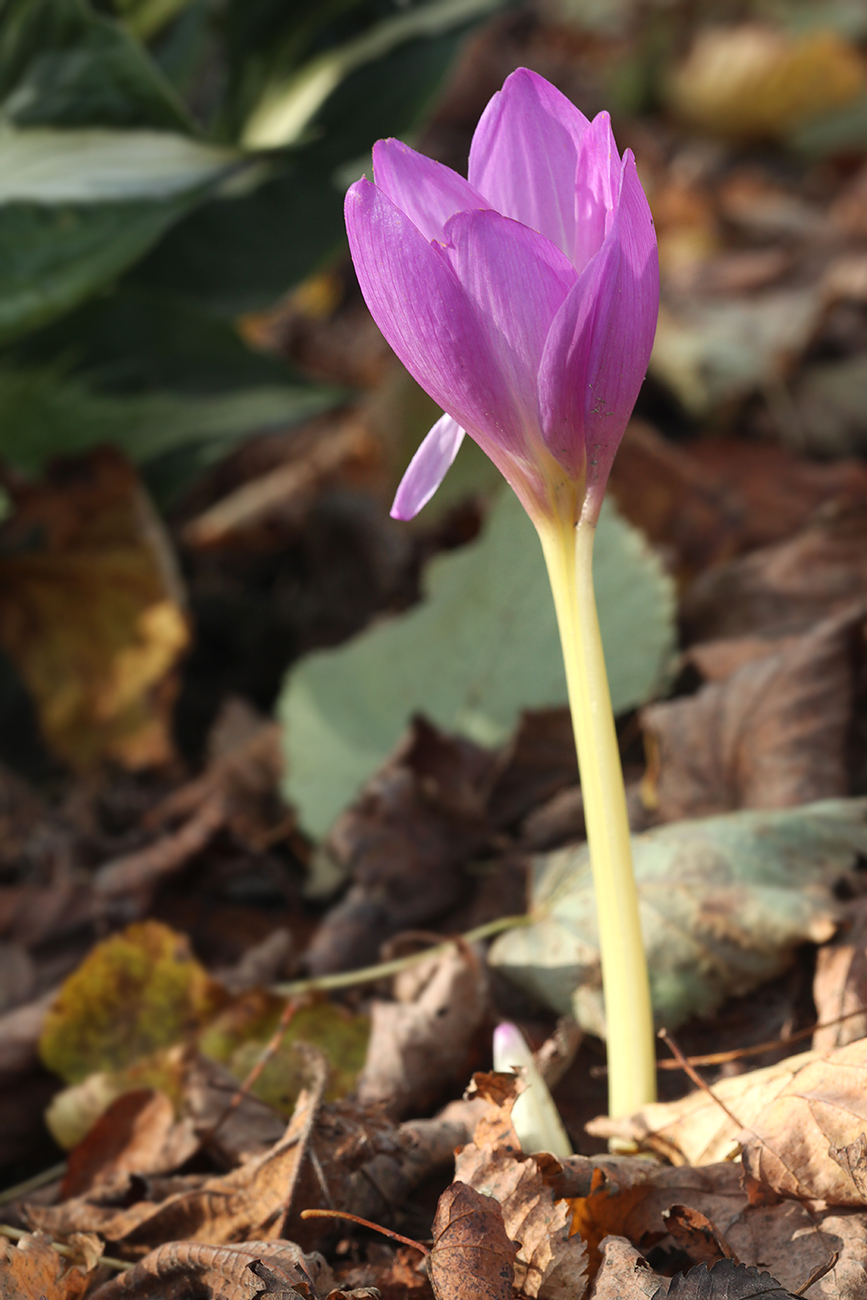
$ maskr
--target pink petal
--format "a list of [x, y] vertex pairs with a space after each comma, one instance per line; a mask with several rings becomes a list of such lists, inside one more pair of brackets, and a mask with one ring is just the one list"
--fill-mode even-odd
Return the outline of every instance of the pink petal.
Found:
[[481, 117], [472, 141], [469, 164], [469, 182], [496, 210], [546, 236], [569, 257], [573, 255], [575, 220], [575, 194], [579, 144], [590, 123], [572, 103], [544, 79], [524, 68], [510, 74], [501, 91], [494, 95]]
[[593, 121], [580, 142], [578, 154], [574, 217], [574, 240], [570, 255], [577, 269], [581, 271], [601, 247], [612, 223], [621, 185], [622, 164], [611, 129], [609, 115], [601, 112]]
[[433, 426], [415, 453], [398, 487], [390, 513], [393, 519], [407, 520], [413, 518], [433, 496], [453, 462], [466, 433], [449, 415], [444, 414]]
[[[551, 324], [577, 278], [573, 265], [550, 241], [525, 226], [490, 210], [460, 213], [446, 224], [446, 254], [468, 297], [475, 306], [503, 385], [502, 392], [511, 399], [504, 403], [502, 394], [494, 410], [499, 430], [498, 443], [519, 455], [526, 455], [531, 438], [538, 437], [539, 421], [537, 386], [538, 369]], [[519, 428], [509, 423], [515, 410], [521, 418]]]
[[443, 227], [448, 219], [460, 211], [484, 208], [488, 205], [463, 177], [449, 168], [420, 154], [396, 139], [378, 141], [373, 148], [374, 175], [376, 184], [399, 209], [405, 213], [428, 239], [443, 240]]
[[549, 450], [570, 473], [580, 476], [586, 459], [587, 491], [585, 513], [596, 518], [615, 453], [622, 437], [647, 368], [655, 330], [659, 303], [659, 280], [656, 241], [649, 207], [638, 179], [632, 155], [627, 151], [623, 164], [621, 193], [614, 221], [599, 253], [588, 263], [552, 325], [538, 375], [542, 432]]
[[394, 352], [434, 401], [475, 437], [499, 438], [501, 427], [513, 440], [521, 422], [489, 347], [488, 334], [450, 264], [443, 246], [427, 241], [412, 221], [372, 184], [362, 178], [347, 193], [345, 211], [350, 248], [362, 293], [373, 317]]

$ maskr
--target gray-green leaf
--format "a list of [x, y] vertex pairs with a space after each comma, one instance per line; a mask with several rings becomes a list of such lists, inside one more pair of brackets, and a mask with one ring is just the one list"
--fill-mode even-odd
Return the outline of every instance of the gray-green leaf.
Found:
[[[290, 675], [280, 706], [285, 735], [289, 795], [308, 831], [320, 836], [392, 749], [412, 715], [420, 711], [443, 729], [457, 731], [487, 746], [504, 742], [522, 709], [555, 706], [566, 701], [565, 679], [550, 590], [538, 538], [513, 493], [503, 491], [481, 540], [457, 553], [437, 558], [428, 568], [427, 601], [407, 615], [380, 624], [340, 648], [311, 656]], [[673, 644], [673, 595], [671, 583], [639, 533], [617, 516], [608, 504], [598, 527], [595, 562], [597, 597], [615, 711], [623, 711], [647, 699], [662, 680]]]
[[[742, 995], [783, 971], [799, 943], [827, 940], [834, 927], [833, 885], [867, 849], [867, 799], [824, 801], [799, 808], [765, 812], [747, 811], [667, 825], [633, 837], [633, 855], [655, 1015], [670, 1030], [692, 1015], [709, 1015], [729, 995]], [[587, 847], [581, 844], [541, 856], [534, 862], [531, 910], [536, 923], [499, 937], [488, 956], [491, 964], [558, 1012], [572, 1013], [587, 1031], [604, 1034], [604, 1018], [593, 885]]]

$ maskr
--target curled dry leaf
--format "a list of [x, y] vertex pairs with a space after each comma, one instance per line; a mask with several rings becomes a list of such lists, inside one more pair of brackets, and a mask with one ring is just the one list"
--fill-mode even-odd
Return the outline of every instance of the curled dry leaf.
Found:
[[718, 1260], [725, 1258], [733, 1259], [733, 1253], [708, 1217], [692, 1207], [675, 1204], [663, 1213], [663, 1219], [670, 1235], [676, 1244], [697, 1264], [705, 1264], [709, 1267]]
[[250, 1300], [264, 1292], [251, 1266], [261, 1260], [281, 1282], [288, 1295], [297, 1295], [295, 1288], [300, 1282], [307, 1287], [310, 1300], [326, 1295], [333, 1285], [333, 1276], [325, 1260], [318, 1254], [307, 1255], [292, 1241], [254, 1241], [219, 1246], [174, 1241], [153, 1250], [128, 1271], [110, 1280], [99, 1289], [98, 1300], [151, 1300], [157, 1293], [170, 1295], [175, 1300]]
[[505, 1075], [475, 1075], [476, 1095], [488, 1100], [492, 1109], [477, 1124], [473, 1141], [457, 1154], [455, 1169], [456, 1179], [497, 1200], [502, 1208], [504, 1226], [508, 1237], [519, 1245], [514, 1267], [516, 1289], [532, 1300], [580, 1300], [587, 1282], [587, 1253], [584, 1241], [568, 1233], [571, 1215], [567, 1201], [555, 1201], [553, 1191], [543, 1177], [535, 1160], [522, 1158], [520, 1142], [511, 1124], [511, 1110], [519, 1094], [517, 1077]]
[[[843, 924], [834, 940], [818, 949], [813, 986], [813, 995], [819, 1027], [814, 1033], [812, 1043], [814, 1050], [824, 1052], [867, 1036], [867, 900], [857, 899], [847, 906]], [[848, 1017], [838, 1023], [830, 1023], [844, 1016]]]
[[602, 1240], [599, 1247], [602, 1259], [588, 1300], [639, 1300], [643, 1297], [651, 1298], [657, 1295], [661, 1284], [665, 1285], [662, 1278], [652, 1270], [644, 1256], [624, 1237], [609, 1235]]
[[167, 1173], [179, 1167], [198, 1149], [199, 1142], [190, 1123], [176, 1121], [172, 1102], [165, 1093], [151, 1089], [141, 1089], [126, 1093], [119, 1097], [97, 1121], [85, 1139], [69, 1153], [60, 1199], [81, 1195], [119, 1174], [134, 1173], [142, 1174]]
[[76, 459], [56, 463], [45, 483], [13, 489], [15, 512], [2, 529], [0, 643], [17, 667], [36, 704], [44, 737], [57, 755], [78, 769], [109, 759], [134, 768], [166, 762], [174, 752], [169, 729], [175, 686], [172, 674], [189, 637], [180, 581], [165, 532], [130, 465], [116, 449], [102, 448]]
[[433, 1225], [433, 1245], [429, 1259], [430, 1276], [436, 1300], [513, 1300], [514, 1259], [518, 1250], [507, 1236], [499, 1203], [492, 1197], [482, 1195], [462, 1182], [453, 1182], [440, 1197]]
[[[867, 1130], [867, 1040], [861, 1040], [806, 1061], [767, 1101], [761, 1111], [739, 1137], [744, 1146], [742, 1160], [748, 1183], [756, 1183], [786, 1197], [821, 1200], [833, 1206], [865, 1205], [865, 1175], [863, 1150], [858, 1145]], [[850, 1147], [855, 1160], [834, 1158], [830, 1151]]]
[[846, 746], [851, 717], [856, 645], [862, 644], [863, 605], [824, 622], [806, 635], [789, 639], [779, 648], [766, 641], [764, 656], [750, 659], [722, 681], [709, 683], [694, 695], [654, 704], [642, 710], [641, 723], [652, 754], [650, 800], [661, 821], [673, 821], [741, 808], [782, 808], [849, 794]]
[[0, 1293], [6, 1300], [77, 1300], [85, 1294], [91, 1280], [85, 1270], [77, 1264], [71, 1264], [52, 1249], [48, 1239], [38, 1234], [21, 1239], [16, 1246], [6, 1239], [0, 1238]]
[[708, 641], [745, 635], [781, 636], [805, 631], [829, 616], [839, 614], [862, 599], [867, 585], [867, 506], [862, 502], [826, 510], [794, 537], [706, 571], [688, 590], [681, 601], [681, 620], [687, 642]]
[[488, 1013], [489, 999], [485, 968], [473, 950], [465, 945], [457, 946], [413, 972], [420, 987], [413, 1002], [373, 1002], [370, 1040], [365, 1065], [357, 1086], [360, 1101], [383, 1105], [391, 1117], [422, 1113], [438, 1100], [447, 1084], [460, 1084], [469, 1071], [475, 1038]]

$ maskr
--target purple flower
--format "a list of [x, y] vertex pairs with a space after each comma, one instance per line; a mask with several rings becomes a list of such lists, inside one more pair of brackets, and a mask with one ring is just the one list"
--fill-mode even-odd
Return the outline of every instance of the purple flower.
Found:
[[373, 151], [375, 185], [362, 178], [347, 191], [346, 220], [351, 252], [365, 301], [383, 334], [407, 369], [445, 411], [419, 447], [398, 489], [391, 513], [398, 518], [412, 518], [437, 490], [467, 431], [499, 468], [533, 518], [568, 515], [596, 520], [614, 455], [628, 421], [649, 360], [658, 311], [658, 263], [652, 217], [629, 150], [620, 159], [605, 112], [591, 121], [538, 74], [519, 68], [490, 101], [473, 136], [468, 180], [393, 139], [378, 142]]

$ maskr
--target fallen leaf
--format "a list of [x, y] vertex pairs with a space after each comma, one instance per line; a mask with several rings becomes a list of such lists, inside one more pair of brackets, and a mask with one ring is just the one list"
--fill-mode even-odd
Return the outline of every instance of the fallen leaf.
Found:
[[174, 1107], [165, 1093], [143, 1088], [120, 1096], [97, 1121], [84, 1140], [69, 1153], [60, 1194], [63, 1201], [70, 1196], [79, 1196], [118, 1173], [157, 1174], [168, 1173], [185, 1163], [198, 1148], [199, 1144], [191, 1125], [176, 1122]]
[[264, 1293], [251, 1266], [258, 1261], [264, 1262], [281, 1281], [288, 1295], [298, 1295], [294, 1289], [299, 1283], [309, 1288], [310, 1300], [325, 1296], [333, 1287], [333, 1274], [324, 1259], [318, 1254], [307, 1255], [292, 1241], [249, 1241], [242, 1244], [209, 1245], [200, 1243], [170, 1242], [150, 1252], [130, 1270], [105, 1283], [99, 1290], [99, 1300], [150, 1300], [157, 1294], [171, 1295], [175, 1300], [194, 1295], [200, 1300], [251, 1300]]
[[770, 1300], [794, 1300], [792, 1293], [784, 1289], [769, 1274], [724, 1258], [708, 1268], [705, 1264], [697, 1265], [686, 1274], [676, 1276], [668, 1287], [664, 1286], [657, 1291], [654, 1300], [663, 1300], [667, 1296], [676, 1300], [752, 1300], [756, 1297], [766, 1297]]
[[847, 742], [850, 726], [857, 646], [863, 643], [864, 605], [825, 621], [808, 634], [787, 640], [784, 646], [745, 663], [720, 682], [712, 682], [693, 695], [647, 706], [641, 713], [641, 723], [652, 759], [644, 788], [645, 796], [660, 821], [673, 821], [741, 808], [784, 808], [849, 794]]
[[[867, 907], [863, 900], [856, 900], [847, 906], [841, 927], [834, 939], [818, 949], [813, 986], [813, 995], [819, 1027], [814, 1032], [812, 1042], [814, 1050], [824, 1052], [867, 1036]], [[839, 1023], [828, 1024], [844, 1016], [848, 1017]], [[861, 1016], [852, 1013], [863, 1010]]]
[[360, 1102], [380, 1104], [391, 1117], [422, 1113], [440, 1099], [445, 1089], [466, 1078], [472, 1057], [475, 1039], [490, 1010], [486, 970], [473, 950], [462, 945], [414, 969], [415, 995], [411, 1000], [389, 1002], [374, 1000], [371, 1010], [371, 1033], [364, 1068], [358, 1080], [357, 1091]]
[[589, 1300], [637, 1300], [641, 1297], [651, 1298], [657, 1296], [662, 1279], [651, 1268], [644, 1256], [625, 1238], [609, 1234], [602, 1241], [599, 1248], [602, 1256], [602, 1261], [589, 1296]]
[[587, 1250], [583, 1239], [569, 1234], [571, 1214], [567, 1201], [555, 1201], [553, 1192], [533, 1158], [523, 1159], [520, 1142], [511, 1124], [511, 1111], [519, 1093], [517, 1077], [494, 1075], [474, 1075], [475, 1095], [489, 1101], [493, 1110], [478, 1123], [472, 1141], [458, 1153], [455, 1166], [455, 1180], [496, 1199], [501, 1206], [506, 1235], [519, 1246], [514, 1263], [514, 1288], [532, 1300], [580, 1300], [587, 1285]]
[[99, 1071], [116, 1072], [159, 1049], [182, 1041], [211, 1017], [218, 1004], [218, 989], [191, 953], [187, 939], [159, 922], [148, 921], [133, 925], [96, 945], [78, 969], [67, 979], [45, 1017], [40, 1040], [40, 1055], [45, 1065], [69, 1082], [78, 1082]]
[[696, 1265], [705, 1264], [709, 1267], [719, 1259], [732, 1259], [731, 1250], [709, 1218], [692, 1207], [674, 1204], [662, 1214], [663, 1220], [670, 1235], [678, 1247], [690, 1257]]
[[460, 1182], [452, 1182], [440, 1196], [432, 1228], [433, 1244], [429, 1259], [430, 1276], [436, 1300], [513, 1300], [514, 1261], [517, 1249], [506, 1235], [501, 1208], [495, 1199], [481, 1194]]
[[73, 767], [86, 769], [107, 758], [133, 769], [166, 762], [173, 754], [170, 725], [175, 686], [173, 672], [189, 638], [180, 580], [166, 535], [132, 468], [116, 449], [103, 448], [77, 459], [57, 463], [42, 484], [20, 485], [11, 490], [16, 511], [0, 530], [0, 577], [4, 596], [0, 605], [0, 643], [16, 665], [37, 706], [43, 733], [54, 752]]
[[[365, 782], [389, 755], [412, 716], [421, 712], [438, 727], [487, 746], [504, 743], [523, 709], [552, 707], [566, 702], [564, 671], [544, 563], [532, 525], [512, 492], [503, 492], [495, 504], [481, 539], [453, 554], [437, 557], [426, 569], [427, 598], [418, 609], [372, 628], [343, 647], [314, 654], [291, 671], [279, 706], [286, 742], [286, 792], [307, 831], [320, 838]], [[596, 589], [614, 707], [619, 712], [646, 700], [666, 673], [673, 639], [673, 587], [641, 537], [608, 506], [603, 509], [594, 550]]]
[[158, 1180], [151, 1179], [147, 1194], [154, 1198], [133, 1203], [129, 1208], [101, 1205], [81, 1196], [51, 1207], [28, 1205], [26, 1211], [30, 1224], [63, 1236], [71, 1231], [95, 1231], [128, 1257], [140, 1257], [166, 1241], [210, 1241], [213, 1245], [246, 1239], [278, 1239], [293, 1200], [324, 1087], [327, 1070], [324, 1061], [310, 1050], [312, 1082], [309, 1090], [302, 1091], [292, 1118], [281, 1140], [261, 1156], [222, 1176], [193, 1175], [185, 1179], [167, 1180], [165, 1197], [161, 1200]]
[[[797, 946], [806, 941], [821, 942], [832, 934], [837, 908], [832, 888], [867, 848], [864, 801], [841, 799], [778, 812], [744, 812], [663, 826], [633, 837], [633, 855], [655, 1012], [659, 1021], [671, 1029], [692, 1015], [707, 1015], [729, 995], [744, 993], [784, 970]], [[571, 1012], [584, 1030], [603, 1035], [604, 1021], [594, 898], [587, 846], [571, 846], [534, 859], [531, 898], [532, 925], [499, 936], [489, 954], [489, 963], [561, 1014]]]
[[[776, 1088], [754, 1120], [746, 1122], [739, 1139], [743, 1144], [742, 1162], [747, 1180], [768, 1187], [781, 1196], [821, 1200], [832, 1206], [865, 1205], [865, 1178], [856, 1158], [854, 1171], [849, 1160], [830, 1156], [829, 1149], [850, 1148], [862, 1138], [867, 1127], [867, 1040], [861, 1040], [804, 1062], [780, 1090]], [[736, 1103], [732, 1105], [733, 1112], [739, 1117]]]
[[452, 909], [462, 899], [467, 887], [465, 864], [489, 836], [485, 797], [494, 762], [492, 754], [461, 738], [444, 735], [418, 717], [394, 754], [366, 786], [358, 800], [340, 816], [327, 841], [328, 852], [352, 878], [352, 885], [340, 901], [326, 913], [306, 954], [306, 965], [313, 975], [370, 963], [378, 959], [381, 944], [401, 930], [425, 925]]
[[84, 1270], [76, 1264], [71, 1265], [52, 1249], [47, 1239], [41, 1233], [21, 1238], [16, 1246], [0, 1237], [0, 1268], [3, 1300], [77, 1300], [84, 1295], [91, 1281]]
[[743, 636], [776, 637], [809, 630], [822, 620], [842, 612], [863, 598], [867, 582], [867, 507], [862, 501], [849, 506], [837, 505], [822, 514], [794, 537], [711, 569], [696, 580], [681, 599], [681, 618], [687, 643]]

